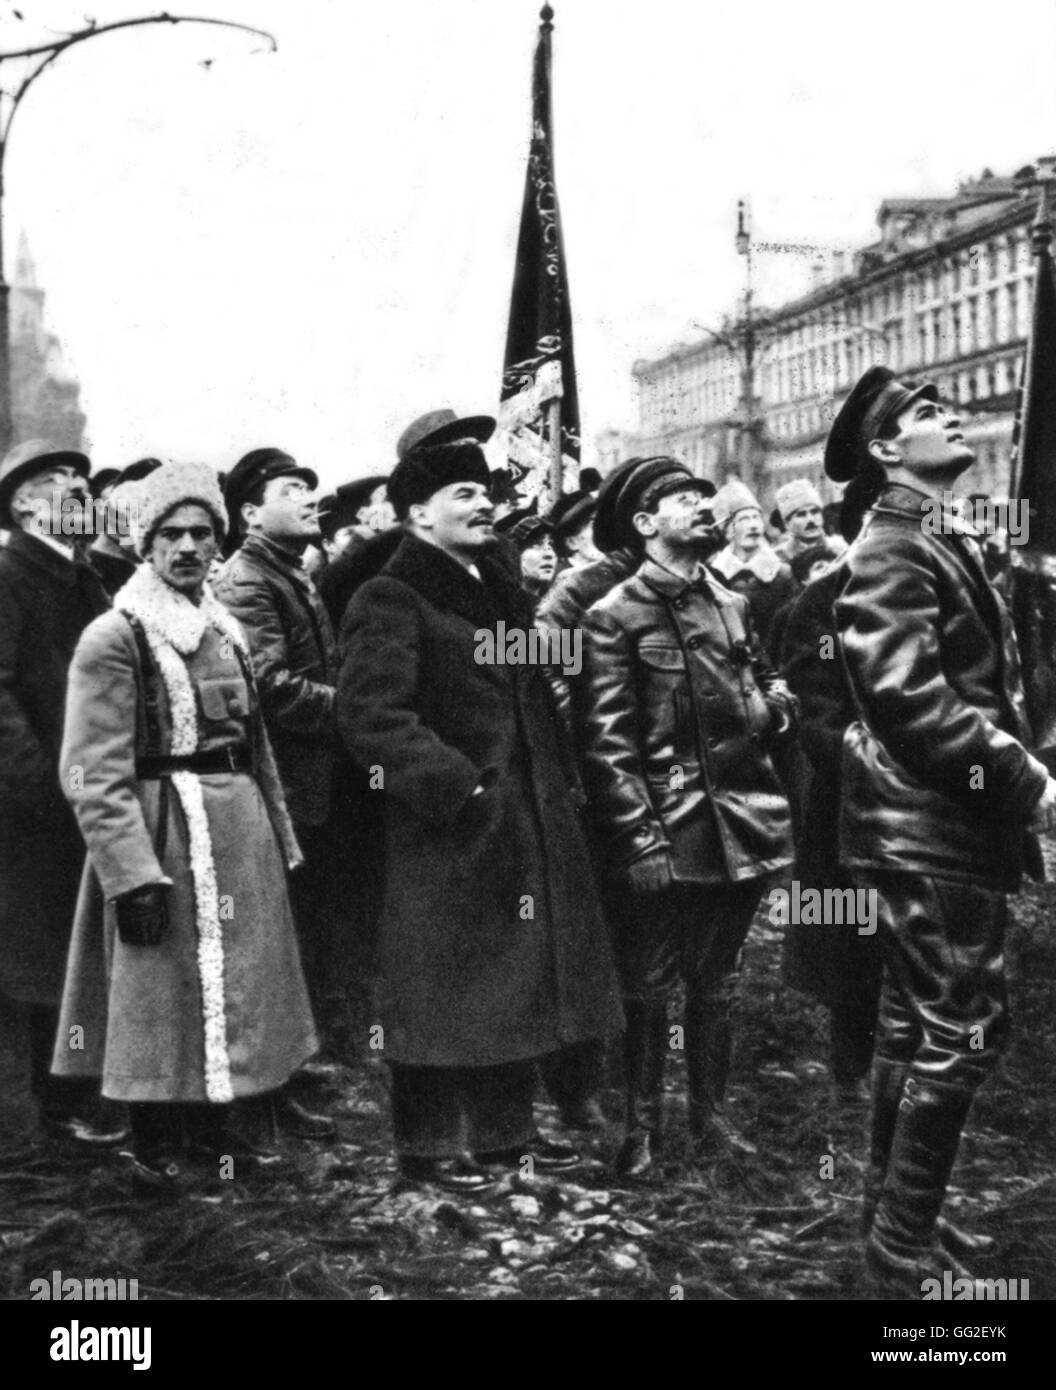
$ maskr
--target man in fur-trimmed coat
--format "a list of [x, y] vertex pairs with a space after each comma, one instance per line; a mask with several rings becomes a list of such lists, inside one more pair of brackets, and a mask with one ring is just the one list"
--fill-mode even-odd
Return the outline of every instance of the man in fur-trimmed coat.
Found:
[[318, 1046], [298, 956], [285, 875], [301, 861], [260, 712], [246, 641], [236, 621], [213, 597], [205, 581], [227, 520], [214, 473], [197, 465], [161, 467], [139, 486], [136, 546], [145, 563], [115, 597], [115, 608], [89, 626], [77, 648], [71, 669], [61, 767], [89, 855], [71, 946], [53, 1071], [61, 1075], [102, 1075], [104, 1096], [128, 1102], [133, 1128], [133, 1185], [150, 1190], [179, 1190], [183, 1152], [207, 1165], [231, 1157], [237, 1167], [253, 1168], [266, 1161], [227, 1128], [227, 1104], [236, 1098], [269, 1092], [282, 1085]]

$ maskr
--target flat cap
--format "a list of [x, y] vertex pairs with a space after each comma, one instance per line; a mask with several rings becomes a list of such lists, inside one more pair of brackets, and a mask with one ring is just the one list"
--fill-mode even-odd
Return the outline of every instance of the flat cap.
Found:
[[224, 487], [224, 496], [233, 529], [238, 529], [242, 506], [259, 486], [277, 477], [292, 476], [301, 478], [313, 491], [318, 485], [318, 478], [315, 472], [305, 467], [301, 467], [291, 455], [275, 447], [264, 447], [250, 451], [237, 462], [228, 475]]
[[494, 529], [498, 534], [507, 536], [521, 551], [541, 542], [544, 537], [554, 535], [554, 528], [549, 518], [538, 516], [532, 508], [511, 512], [495, 523]]
[[597, 497], [583, 489], [562, 495], [550, 510], [549, 517], [555, 536], [560, 540], [578, 531], [593, 518], [597, 507]]
[[606, 552], [635, 543], [636, 537], [633, 521], [634, 514], [648, 508], [667, 494], [691, 487], [708, 496], [715, 495], [714, 485], [709, 481], [696, 477], [682, 461], [666, 456], [652, 456], [629, 460], [604, 479], [599, 493], [594, 525], [594, 540], [598, 549]]
[[938, 389], [934, 384], [899, 379], [891, 369], [877, 365], [868, 369], [853, 387], [833, 423], [825, 446], [824, 465], [827, 476], [837, 482], [849, 482], [855, 475], [871, 441], [880, 437], [885, 426], [915, 400], [921, 398], [938, 400]]

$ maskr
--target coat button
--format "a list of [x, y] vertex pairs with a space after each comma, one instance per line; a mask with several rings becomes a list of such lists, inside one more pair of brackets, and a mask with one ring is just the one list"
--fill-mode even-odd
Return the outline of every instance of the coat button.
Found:
[[698, 635], [693, 635], [687, 640], [686, 645], [688, 649], [696, 649], [703, 645], [703, 638]]
[[231, 716], [237, 718], [241, 718], [246, 716], [247, 711], [241, 699], [237, 696], [232, 696], [228, 702], [228, 711]]
[[719, 740], [713, 736], [709, 736], [706, 741], [708, 747], [712, 749], [719, 747]]

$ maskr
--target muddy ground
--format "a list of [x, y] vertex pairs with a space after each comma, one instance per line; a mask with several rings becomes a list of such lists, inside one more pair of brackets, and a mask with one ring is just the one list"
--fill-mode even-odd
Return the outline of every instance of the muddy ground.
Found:
[[[0, 1173], [0, 1298], [28, 1299], [31, 1279], [53, 1275], [138, 1278], [140, 1299], [669, 1300], [861, 1300], [869, 1297], [855, 1231], [867, 1116], [837, 1105], [826, 1065], [825, 1014], [780, 981], [780, 935], [760, 913], [746, 949], [732, 1095], [735, 1117], [760, 1148], [758, 1159], [694, 1166], [686, 1137], [682, 1067], [676, 1057], [668, 1067], [669, 1137], [664, 1169], [655, 1182], [632, 1189], [616, 1185], [609, 1166], [619, 1142], [619, 1124], [585, 1145], [590, 1160], [573, 1181], [511, 1179], [484, 1200], [452, 1200], [401, 1188], [390, 1153], [384, 1066], [368, 1054], [334, 1078], [325, 1102], [339, 1120], [340, 1140], [326, 1146], [289, 1140], [290, 1173], [281, 1179], [200, 1187], [175, 1204], [132, 1198], [120, 1159], [51, 1153]], [[999, 1248], [978, 1275], [1029, 1280], [1031, 1301], [1056, 1295], [1056, 888], [1035, 886], [1015, 900], [1009, 954], [1014, 1033], [999, 1072], [979, 1094], [949, 1193], [950, 1208], [966, 1226], [996, 1235]], [[542, 1128], [558, 1133], [553, 1109], [540, 1104]], [[605, 1100], [615, 1122], [620, 1100], [614, 1089]]]

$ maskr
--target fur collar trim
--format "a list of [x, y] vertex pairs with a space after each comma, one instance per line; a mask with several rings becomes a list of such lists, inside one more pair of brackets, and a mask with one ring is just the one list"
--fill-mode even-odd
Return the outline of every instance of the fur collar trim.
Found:
[[726, 579], [730, 579], [747, 570], [762, 582], [768, 584], [778, 577], [783, 567], [782, 560], [768, 547], [761, 547], [747, 561], [737, 557], [731, 545], [727, 547], [709, 560], [707, 564]]
[[205, 585], [201, 605], [197, 606], [161, 579], [148, 563], [143, 563], [114, 597], [114, 607], [130, 613], [139, 620], [147, 631], [172, 647], [184, 657], [193, 654], [199, 647], [209, 624], [229, 639], [248, 657], [246, 641], [238, 623], [216, 599], [209, 585]]
[[483, 556], [478, 565], [481, 576], [479, 581], [457, 561], [438, 548], [407, 534], [381, 573], [406, 583], [436, 608], [457, 614], [478, 628], [493, 627], [499, 619], [528, 631], [533, 624], [531, 605], [526, 595], [500, 561], [489, 555]]

